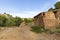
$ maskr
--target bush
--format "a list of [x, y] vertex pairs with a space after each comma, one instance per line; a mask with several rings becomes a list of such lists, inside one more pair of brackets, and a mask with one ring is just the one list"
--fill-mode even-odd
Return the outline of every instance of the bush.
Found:
[[59, 33], [60, 35], [60, 29], [55, 28], [51, 29], [45, 29], [40, 26], [35, 26], [31, 27], [33, 29], [31, 31], [36, 33], [40, 33], [44, 32], [50, 34], [54, 34]]
[[44, 32], [49, 34], [53, 34], [54, 32], [54, 30], [49, 29], [45, 29]]
[[28, 23], [32, 23], [33, 22], [33, 18], [24, 18], [24, 22]]
[[56, 3], [55, 6], [56, 9], [60, 9], [60, 1]]
[[0, 26], [3, 27], [8, 27], [15, 26], [19, 26], [23, 20], [22, 19], [22, 18], [15, 16], [17, 17], [13, 17], [12, 15], [7, 14], [3, 14], [1, 15], [0, 16]]
[[51, 8], [47, 11], [55, 11], [53, 10], [55, 9]]
[[35, 26], [30, 28], [32, 28], [32, 30], [31, 31], [36, 33], [40, 33], [43, 32], [43, 28], [40, 26]]
[[58, 27], [48, 30], [50, 34], [51, 33], [55, 33], [53, 34], [60, 33], [60, 25], [56, 26]]
[[60, 33], [60, 24], [56, 27], [55, 32], [56, 33]]
[[19, 26], [23, 21], [20, 17], [15, 17], [14, 21], [15, 25], [15, 26]]
[[60, 33], [60, 29], [56, 29], [55, 32], [56, 33]]
[[1, 15], [0, 16], [0, 26], [5, 26], [6, 21], [7, 23], [7, 18]]

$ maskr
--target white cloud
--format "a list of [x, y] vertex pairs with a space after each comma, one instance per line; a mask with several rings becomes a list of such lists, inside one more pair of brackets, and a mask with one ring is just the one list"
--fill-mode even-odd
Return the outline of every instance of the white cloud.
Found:
[[60, 0], [56, 0], [59, 1], [60, 1]]
[[37, 11], [21, 11], [23, 12], [15, 13], [9, 13], [14, 16], [18, 16], [24, 18], [31, 18], [38, 14], [40, 11], [39, 12]]
[[21, 10], [18, 10], [11, 8], [0, 8], [1, 9], [0, 12], [0, 13], [4, 13], [5, 12], [12, 15], [13, 16], [18, 16], [24, 18], [30, 18], [31, 16], [31, 18], [38, 14], [40, 11], [37, 10], [35, 11], [32, 10], [32, 11], [23, 10], [25, 11]]
[[0, 6], [0, 13], [4, 13], [5, 12], [12, 15], [13, 16], [18, 16], [24, 18], [30, 18], [31, 16], [31, 18], [38, 14], [38, 13], [42, 11], [38, 10], [34, 10], [36, 11], [30, 10], [32, 11], [24, 10], [20, 10], [12, 8], [3, 8], [5, 7], [1, 8]]

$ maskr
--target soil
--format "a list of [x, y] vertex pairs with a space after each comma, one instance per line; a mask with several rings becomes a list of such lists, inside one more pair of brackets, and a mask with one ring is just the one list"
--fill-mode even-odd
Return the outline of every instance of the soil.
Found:
[[29, 31], [32, 29], [28, 26], [24, 26], [26, 27], [21, 27], [9, 28], [4, 29], [6, 30], [0, 31], [0, 40], [60, 40], [60, 35], [50, 34], [43, 33], [37, 34], [33, 32]]

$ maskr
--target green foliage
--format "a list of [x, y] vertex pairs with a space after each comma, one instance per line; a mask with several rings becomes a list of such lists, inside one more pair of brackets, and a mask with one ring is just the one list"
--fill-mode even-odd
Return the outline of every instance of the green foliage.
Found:
[[57, 9], [60, 9], [60, 1], [58, 2], [56, 2], [54, 6], [56, 8], [51, 8], [47, 11], [53, 11]]
[[47, 11], [55, 11], [53, 10], [55, 9], [51, 8]]
[[47, 33], [54, 34], [60, 34], [60, 25], [56, 26], [56, 28], [49, 29], [45, 29], [46, 34]]
[[44, 32], [49, 34], [53, 34], [55, 32], [53, 30], [49, 29], [45, 29]]
[[43, 32], [43, 28], [40, 26], [35, 26], [30, 28], [32, 28], [32, 30], [31, 31], [36, 33], [40, 33]]
[[22, 21], [23, 21], [22, 18], [18, 17], [12, 17], [12, 15], [6, 14], [7, 13], [0, 15], [0, 26], [3, 27], [3, 26], [6, 27], [17, 26], [19, 26]]
[[56, 3], [55, 6], [56, 9], [60, 9], [60, 1]]
[[24, 21], [19, 17], [15, 17], [14, 24], [15, 22], [15, 26], [19, 26], [21, 23], [22, 22]]
[[60, 33], [60, 29], [57, 29], [53, 32], [57, 33]]
[[33, 18], [24, 18], [24, 22], [28, 23], [32, 23], [33, 22]]
[[5, 26], [6, 20], [7, 22], [7, 18], [1, 15], [0, 16], [0, 26]]
[[56, 33], [60, 33], [60, 23], [56, 28], [54, 32]]

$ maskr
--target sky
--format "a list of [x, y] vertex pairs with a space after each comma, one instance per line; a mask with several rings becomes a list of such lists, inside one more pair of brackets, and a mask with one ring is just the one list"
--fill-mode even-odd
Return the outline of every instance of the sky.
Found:
[[6, 12], [7, 14], [11, 14], [13, 16], [17, 16], [23, 18], [32, 18], [39, 13], [42, 12], [46, 11], [50, 8], [54, 8], [54, 4], [59, 1], [60, 1], [60, 0], [0, 0], [0, 14]]

